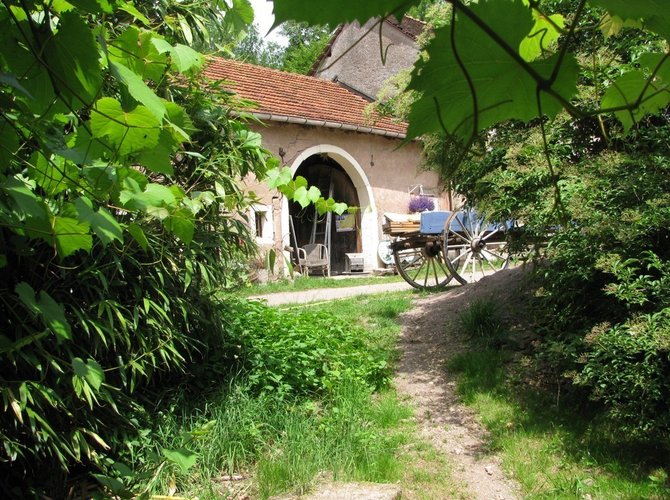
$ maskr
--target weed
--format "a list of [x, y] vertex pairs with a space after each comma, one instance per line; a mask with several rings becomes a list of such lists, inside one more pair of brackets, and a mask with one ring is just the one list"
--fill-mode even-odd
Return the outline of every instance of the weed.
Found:
[[466, 311], [462, 312], [459, 318], [459, 323], [464, 333], [468, 335], [473, 342], [488, 346], [495, 346], [500, 345], [505, 342], [507, 335], [507, 329], [501, 318], [498, 304], [490, 298], [488, 299], [478, 299], [474, 301]]

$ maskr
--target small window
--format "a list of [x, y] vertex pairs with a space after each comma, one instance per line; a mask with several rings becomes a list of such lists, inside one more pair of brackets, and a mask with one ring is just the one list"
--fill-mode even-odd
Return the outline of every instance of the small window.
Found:
[[255, 211], [254, 214], [255, 230], [257, 238], [261, 238], [265, 237], [264, 232], [264, 228], [267, 218], [266, 216], [267, 212], [263, 211]]

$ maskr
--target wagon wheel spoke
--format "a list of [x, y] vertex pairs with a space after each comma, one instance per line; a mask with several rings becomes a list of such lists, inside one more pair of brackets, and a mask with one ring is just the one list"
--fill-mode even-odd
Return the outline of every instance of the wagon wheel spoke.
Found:
[[473, 239], [473, 235], [472, 234], [464, 224], [462, 220], [462, 217], [458, 217], [457, 215], [456, 220], [461, 227], [465, 233], [470, 239], [471, 240]]
[[[486, 262], [493, 272], [494, 273], [498, 271], [498, 269], [493, 265], [485, 254], [484, 252], [481, 253], [482, 259], [482, 260]], [[482, 272], [484, 272], [484, 268], [482, 264]]]
[[486, 241], [494, 235], [500, 232], [500, 227], [497, 227], [496, 229], [481, 239], [482, 241]]
[[439, 242], [429, 239], [420, 239], [414, 240], [410, 239], [406, 243], [410, 248], [404, 248], [394, 250], [394, 256], [397, 270], [405, 280], [412, 286], [419, 289], [438, 289], [444, 287], [452, 278], [451, 274], [441, 261], [442, 249]]
[[470, 240], [466, 238], [462, 235], [461, 234], [450, 229], [448, 230], [450, 235], [457, 237], [462, 240], [465, 244], [469, 244], [471, 240]]
[[498, 247], [504, 244], [507, 225], [503, 224], [491, 224], [472, 210], [468, 210], [452, 213], [446, 224], [443, 235], [444, 239], [444, 259], [446, 264], [456, 280], [463, 284], [476, 281], [482, 277], [493, 274], [506, 267], [508, 260], [504, 250]]

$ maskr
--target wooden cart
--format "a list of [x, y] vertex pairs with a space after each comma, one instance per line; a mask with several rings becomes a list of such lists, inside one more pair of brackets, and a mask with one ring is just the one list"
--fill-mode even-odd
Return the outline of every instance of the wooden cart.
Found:
[[471, 208], [452, 212], [424, 212], [420, 218], [386, 214], [386, 221], [383, 227], [383, 232], [393, 238], [391, 246], [397, 271], [413, 287], [427, 290], [444, 288], [453, 278], [462, 284], [474, 282], [507, 267], [509, 260], [506, 241], [507, 232], [512, 226], [511, 222], [495, 223], [487, 222]]

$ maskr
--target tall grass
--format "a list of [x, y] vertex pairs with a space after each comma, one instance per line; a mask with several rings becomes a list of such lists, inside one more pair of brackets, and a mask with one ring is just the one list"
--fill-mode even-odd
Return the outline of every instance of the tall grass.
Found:
[[[342, 376], [331, 377], [326, 390], [307, 394], [301, 391], [281, 392], [269, 387], [264, 390], [241, 373], [223, 387], [199, 395], [186, 388], [154, 415], [153, 446], [141, 451], [134, 461], [142, 464], [139, 472], [145, 474], [143, 486], [146, 491], [163, 494], [173, 491], [203, 499], [224, 497], [234, 490], [259, 499], [286, 492], [305, 493], [324, 475], [337, 480], [355, 480], [377, 482], [398, 482], [405, 476], [405, 464], [401, 451], [411, 443], [411, 428], [408, 421], [413, 412], [390, 388], [375, 392], [370, 382], [343, 367]], [[395, 342], [399, 329], [396, 316], [410, 306], [409, 294], [405, 293], [343, 301], [326, 305], [317, 313], [320, 319], [334, 311], [332, 325], [347, 325], [367, 343], [370, 353], [384, 353], [387, 363], [392, 363], [395, 353]], [[185, 470], [164, 459], [164, 449], [187, 450], [196, 457], [195, 464]], [[274, 325], [284, 328], [292, 316], [291, 310], [272, 314]], [[304, 322], [290, 334], [313, 336], [306, 330]], [[369, 355], [357, 359], [357, 363], [379, 363]], [[260, 305], [254, 304], [251, 313], [259, 314]], [[237, 481], [224, 481], [225, 476], [244, 479]], [[286, 359], [291, 363], [311, 358]], [[304, 313], [298, 311], [296, 318], [304, 318]], [[315, 327], [322, 328], [324, 323], [314, 322]], [[350, 344], [344, 343], [340, 348], [347, 349]]]

